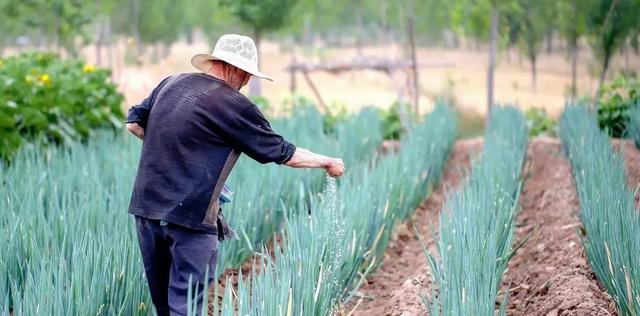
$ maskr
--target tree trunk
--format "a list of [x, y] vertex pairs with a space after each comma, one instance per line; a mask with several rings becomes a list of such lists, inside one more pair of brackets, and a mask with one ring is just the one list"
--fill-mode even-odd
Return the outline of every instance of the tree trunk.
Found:
[[132, 0], [131, 2], [132, 8], [131, 12], [132, 16], [132, 31], [134, 38], [136, 42], [137, 56], [137, 63], [141, 58], [143, 51], [143, 45], [139, 29], [140, 10], [139, 5], [139, 0]]
[[[261, 96], [261, 79], [255, 77], [250, 80], [249, 85], [249, 95], [252, 96]], [[261, 35], [259, 31], [255, 30], [254, 31], [254, 39], [256, 47], [258, 59], [258, 69], [261, 69], [260, 64], [261, 66], [261, 51], [260, 47], [261, 41]]]
[[491, 12], [491, 26], [489, 49], [489, 57], [487, 73], [487, 107], [486, 126], [488, 126], [490, 119], [492, 108], [494, 101], [494, 74], [496, 59], [496, 53], [498, 37], [498, 29], [499, 17], [497, 8], [493, 5]]
[[388, 0], [383, 0], [380, 5], [381, 9], [381, 22], [379, 38], [379, 42], [384, 45], [384, 44], [388, 44], [388, 24], [387, 20], [388, 6]]
[[547, 41], [547, 52], [548, 54], [552, 54], [553, 52], [553, 30], [550, 29], [547, 33], [547, 37], [546, 35]]
[[532, 92], [537, 92], [537, 75], [536, 62], [537, 64], [536, 56], [532, 54], [530, 56], [531, 70], [532, 88]]
[[629, 54], [630, 56], [629, 52], [631, 48], [630, 45], [625, 45], [624, 48], [625, 69], [629, 69], [629, 58], [630, 60]]
[[571, 62], [571, 100], [574, 101], [576, 97], [577, 93], [577, 64], [578, 56], [577, 41], [573, 41], [575, 42], [571, 44], [571, 57], [572, 61]]
[[574, 102], [576, 98], [577, 92], [577, 72], [578, 50], [578, 32], [576, 24], [577, 20], [578, 0], [572, 0], [573, 10], [573, 21], [570, 38], [569, 47], [571, 51], [571, 97], [571, 101]]
[[[297, 89], [297, 84], [296, 71], [291, 66], [290, 75], [290, 91], [291, 95], [294, 95]], [[297, 60], [296, 59], [296, 54], [295, 47], [291, 47], [291, 63], [292, 65], [296, 64]]]
[[408, 24], [408, 32], [410, 48], [410, 53], [412, 65], [412, 80], [413, 88], [412, 101], [414, 108], [414, 113], [417, 114], [419, 113], [419, 92], [418, 71], [416, 55], [415, 37], [414, 20], [414, 16], [413, 3], [411, 0], [411, 12], [409, 13]]
[[610, 54], [605, 54], [604, 58], [603, 63], [602, 71], [600, 75], [598, 84], [596, 92], [596, 99], [595, 97], [596, 103], [598, 100], [600, 95], [600, 91], [604, 83], [609, 66], [610, 62]]
[[112, 76], [114, 75], [113, 70], [113, 46], [111, 24], [111, 16], [106, 17], [105, 34], [105, 39], [107, 46], [107, 65], [111, 70], [112, 68]]
[[191, 45], [194, 43], [194, 32], [192, 28], [189, 28], [186, 33], [186, 39], [188, 44]]
[[312, 33], [312, 28], [310, 16], [306, 15], [304, 16], [303, 25], [303, 44], [311, 46], [313, 42]]
[[95, 60], [96, 65], [101, 66], [102, 66], [102, 55], [103, 33], [103, 24], [101, 18], [97, 18], [96, 29], [96, 40], [95, 44], [96, 62]]
[[362, 10], [362, 6], [358, 4], [356, 11], [356, 25], [357, 29], [356, 42], [356, 47], [357, 55], [360, 56], [362, 55], [363, 37], [363, 31]]

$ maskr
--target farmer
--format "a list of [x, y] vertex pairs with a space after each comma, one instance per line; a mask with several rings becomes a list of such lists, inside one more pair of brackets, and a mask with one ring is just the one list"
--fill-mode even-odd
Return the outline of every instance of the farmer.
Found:
[[[230, 237], [233, 232], [225, 223], [221, 212], [222, 192], [226, 188], [225, 182], [240, 154], [244, 153], [260, 163], [274, 163], [296, 168], [323, 168], [331, 177], [340, 177], [345, 169], [341, 159], [327, 157], [296, 146], [273, 131], [269, 123], [257, 107], [238, 91], [254, 76], [270, 80], [268, 76], [259, 71], [256, 48], [251, 38], [234, 34], [220, 36], [212, 54], [197, 54], [191, 60], [192, 65], [203, 72], [173, 75], [163, 80], [141, 104], [131, 107], [126, 122], [127, 129], [143, 141], [142, 151], [129, 209], [135, 218], [139, 243], [152, 300], [158, 315], [185, 315], [187, 310], [187, 295], [190, 276], [202, 290], [205, 279], [205, 270], [209, 272], [209, 283], [213, 282], [218, 242]], [[202, 304], [202, 292], [196, 298], [198, 305]]]

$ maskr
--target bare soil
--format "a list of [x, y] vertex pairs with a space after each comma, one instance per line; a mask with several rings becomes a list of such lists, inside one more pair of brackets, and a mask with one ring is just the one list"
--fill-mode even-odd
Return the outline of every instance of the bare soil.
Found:
[[562, 150], [560, 140], [544, 138], [534, 140], [529, 147], [529, 165], [520, 200], [521, 211], [517, 219], [516, 242], [530, 235], [529, 239], [516, 253], [510, 262], [504, 280], [503, 292], [510, 285], [508, 313], [512, 315], [616, 315], [614, 306], [597, 281], [588, 263], [578, 232], [581, 226], [578, 216], [579, 204], [576, 191], [571, 176], [571, 167]]

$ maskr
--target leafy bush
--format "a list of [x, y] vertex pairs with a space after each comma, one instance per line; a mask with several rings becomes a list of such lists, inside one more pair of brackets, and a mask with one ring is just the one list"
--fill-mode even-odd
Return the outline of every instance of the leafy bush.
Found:
[[628, 111], [629, 120], [627, 123], [627, 128], [628, 136], [633, 139], [637, 148], [640, 149], [640, 102], [639, 102]]
[[556, 134], [555, 127], [556, 129], [557, 122], [548, 116], [546, 112], [542, 109], [536, 108], [530, 108], [525, 114], [526, 119], [530, 137], [534, 137], [544, 135], [552, 136]]
[[405, 107], [406, 112], [409, 113], [410, 109], [408, 104], [404, 104], [399, 102], [394, 102], [389, 109], [384, 109], [380, 110], [380, 114], [383, 120], [383, 127], [384, 139], [391, 139], [395, 140], [400, 139], [400, 137], [404, 131], [400, 115], [401, 107]]
[[601, 95], [598, 106], [598, 121], [600, 128], [606, 131], [610, 136], [617, 137], [622, 137], [626, 129], [626, 124], [629, 120], [628, 111], [632, 106], [640, 102], [640, 80], [633, 78], [629, 78], [622, 76], [618, 76], [611, 82], [604, 86], [600, 92]]
[[41, 141], [45, 143], [70, 143], [75, 140], [84, 140], [93, 134], [99, 128], [120, 126], [123, 116], [120, 106], [123, 99], [122, 95], [116, 91], [115, 85], [109, 82], [110, 70], [98, 69], [91, 65], [86, 65], [77, 60], [63, 60], [54, 54], [30, 52], [0, 60], [0, 157], [8, 160], [24, 142]]

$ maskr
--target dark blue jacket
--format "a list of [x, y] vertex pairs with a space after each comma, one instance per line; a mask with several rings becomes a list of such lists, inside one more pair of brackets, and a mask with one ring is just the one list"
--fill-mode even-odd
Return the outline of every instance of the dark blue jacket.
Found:
[[203, 73], [189, 73], [176, 75], [164, 79], [142, 103], [129, 109], [127, 123], [135, 122], [144, 128], [144, 138], [139, 166], [129, 208], [130, 213], [150, 219], [164, 220], [171, 223], [210, 233], [216, 233], [220, 193], [229, 174], [240, 154], [244, 153], [261, 163], [286, 163], [295, 151], [295, 146], [273, 131], [268, 122], [256, 106], [247, 98], [229, 86], [223, 81]]

